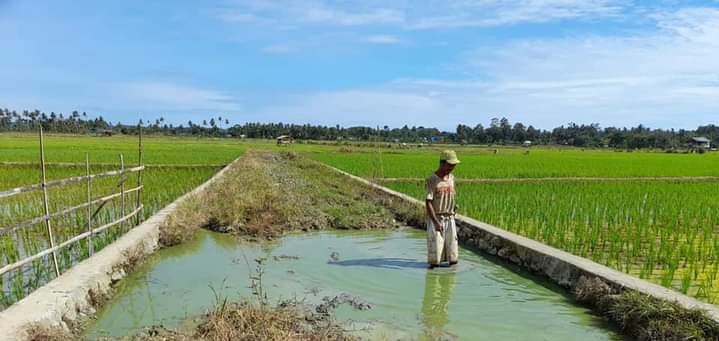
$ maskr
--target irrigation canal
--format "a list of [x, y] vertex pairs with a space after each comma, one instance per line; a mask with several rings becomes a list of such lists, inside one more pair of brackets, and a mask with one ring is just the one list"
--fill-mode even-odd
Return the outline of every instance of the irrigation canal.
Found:
[[103, 336], [122, 336], [136, 333], [149, 326], [161, 324], [167, 327], [180, 328], [191, 326], [191, 317], [201, 314], [220, 296], [238, 300], [251, 295], [249, 275], [256, 273], [254, 258], [265, 257], [263, 285], [273, 303], [283, 299], [298, 299], [310, 304], [321, 304], [325, 297], [331, 298], [344, 294], [370, 305], [372, 309], [360, 310], [344, 304], [335, 310], [336, 318], [359, 336], [375, 340], [422, 339], [443, 340], [539, 340], [566, 341], [621, 340], [603, 321], [588, 310], [576, 305], [558, 289], [532, 276], [514, 271], [465, 249], [460, 251], [460, 264], [455, 268], [427, 270], [425, 266], [426, 244], [423, 231], [403, 229], [391, 231], [339, 231], [292, 234], [277, 241], [257, 244], [239, 242], [232, 236], [203, 231], [196, 240], [179, 246], [161, 250], [121, 282], [113, 298], [98, 314], [97, 319], [87, 330], [86, 337], [90, 340]]

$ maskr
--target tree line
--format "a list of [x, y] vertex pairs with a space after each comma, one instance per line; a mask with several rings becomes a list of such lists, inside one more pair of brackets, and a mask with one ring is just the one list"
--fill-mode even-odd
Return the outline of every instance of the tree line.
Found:
[[166, 122], [163, 117], [147, 121], [140, 120], [137, 124], [110, 123], [101, 116], [91, 117], [85, 112], [74, 111], [69, 114], [51, 112], [47, 113], [38, 110], [18, 112], [4, 108], [0, 112], [0, 132], [34, 132], [40, 124], [46, 132], [81, 134], [136, 134], [141, 125], [144, 133], [183, 136], [273, 138], [282, 135], [288, 135], [295, 139], [316, 140], [345, 140], [378, 141], [404, 143], [447, 143], [512, 145], [529, 141], [533, 144], [549, 144], [590, 147], [678, 149], [684, 147], [690, 138], [700, 136], [709, 138], [714, 146], [719, 145], [719, 126], [712, 124], [701, 126], [694, 130], [676, 129], [652, 129], [641, 125], [629, 128], [607, 127], [602, 128], [599, 124], [580, 124], [571, 123], [549, 130], [540, 129], [518, 122], [512, 123], [506, 118], [493, 118], [486, 127], [481, 124], [474, 126], [459, 124], [453, 132], [443, 131], [432, 127], [404, 126], [400, 128], [380, 127], [350, 127], [277, 123], [247, 123], [231, 125], [228, 118], [220, 116], [204, 119], [200, 122], [189, 121], [185, 124], [176, 125]]

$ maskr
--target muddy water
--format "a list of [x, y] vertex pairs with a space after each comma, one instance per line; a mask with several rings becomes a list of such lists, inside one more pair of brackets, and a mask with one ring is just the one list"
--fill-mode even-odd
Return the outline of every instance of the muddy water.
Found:
[[335, 316], [358, 335], [369, 339], [524, 340], [620, 340], [618, 336], [587, 310], [575, 305], [561, 293], [531, 277], [515, 272], [464, 249], [460, 253], [461, 261], [457, 267], [429, 270], [425, 268], [426, 245], [422, 232], [413, 230], [362, 232], [324, 232], [290, 235], [276, 242], [259, 245], [236, 242], [232, 236], [204, 232], [193, 242], [158, 252], [138, 270], [121, 282], [117, 293], [88, 331], [88, 340], [102, 336], [119, 336], [133, 334], [145, 327], [158, 324], [180, 328], [187, 319], [203, 312], [219, 296], [237, 299], [250, 294], [249, 277], [255, 270], [254, 258], [265, 257], [263, 286], [272, 301], [291, 298], [302, 299], [311, 304], [320, 304], [323, 298], [347, 294], [373, 306], [368, 310], [357, 310], [343, 304], [335, 312]]

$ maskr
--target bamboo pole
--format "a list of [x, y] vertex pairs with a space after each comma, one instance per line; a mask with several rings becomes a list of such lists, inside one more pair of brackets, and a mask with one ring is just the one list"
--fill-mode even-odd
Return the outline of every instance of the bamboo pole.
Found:
[[55, 243], [51, 224], [50, 220], [50, 216], [46, 180], [45, 157], [44, 152], [44, 142], [42, 126], [40, 125], [39, 133], [40, 141], [40, 151], [42, 180], [43, 200], [45, 215], [45, 224], [47, 229], [50, 242], [50, 245], [52, 249], [52, 257], [56, 275], [58, 278], [60, 274], [55, 247]]
[[[95, 199], [88, 203], [88, 202], [75, 206], [66, 208], [62, 210], [52, 213], [48, 216], [36, 217], [8, 227], [0, 227], [0, 235], [2, 234], [11, 233], [25, 227], [43, 222], [47, 218], [52, 218], [66, 215], [80, 209], [90, 207], [99, 203], [102, 207], [109, 200], [119, 197], [121, 193], [117, 192], [100, 198]], [[128, 189], [124, 192], [127, 194], [140, 190], [140, 186], [134, 188]]]
[[[98, 179], [112, 176], [116, 176], [120, 174], [120, 170], [115, 170], [86, 176], [79, 176], [62, 179], [47, 181], [44, 187], [49, 188], [64, 185], [86, 181], [88, 177], [92, 179]], [[43, 183], [39, 184], [35, 184], [16, 188], [5, 191], [0, 191], [0, 198], [4, 198], [23, 193], [41, 189], [43, 188]], [[134, 167], [126, 169], [125, 172], [138, 172], [145, 169], [143, 165], [139, 167]]]
[[[122, 153], [118, 156], [120, 156], [120, 167], [121, 171], [120, 178], [119, 183], [120, 181], [121, 206], [121, 216], [125, 216], [125, 201], [126, 203], [125, 196], [125, 174], [124, 170], [125, 170], [123, 153], [122, 155]], [[120, 224], [121, 229], [121, 231], [124, 224]]]
[[91, 206], [92, 204], [91, 187], [90, 169], [89, 162], [89, 155], [90, 154], [86, 153], [86, 169], [87, 183], [86, 187], [87, 195], [87, 208], [86, 212], [88, 236], [88, 255], [91, 256], [94, 254], [94, 249], [92, 229], [92, 221], [91, 212], [92, 208]]
[[140, 212], [143, 207], [141, 206], [125, 216], [117, 220], [83, 233], [65, 241], [53, 247], [44, 250], [32, 256], [0, 268], [0, 275], [21, 267], [21, 266], [43, 257], [49, 254], [54, 254], [56, 251], [66, 247], [89, 236], [89, 234], [96, 234], [119, 223], [124, 222]]
[[[143, 162], [143, 155], [142, 132], [142, 126], [138, 124], [138, 168], [144, 169]], [[140, 190], [138, 190], [136, 197], [137, 198], [136, 203], [136, 207], [142, 207], [142, 201], [142, 170], [139, 170], [137, 176], [137, 187], [140, 187]], [[141, 212], [136, 217], [136, 225], [139, 225], [141, 221]]]

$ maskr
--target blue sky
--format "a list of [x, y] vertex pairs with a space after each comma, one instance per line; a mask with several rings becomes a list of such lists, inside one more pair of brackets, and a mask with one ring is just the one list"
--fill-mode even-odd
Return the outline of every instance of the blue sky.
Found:
[[621, 126], [644, 125], [665, 128], [695, 128], [698, 124], [719, 123], [719, 1], [511, 0], [277, 1], [85, 1], [0, 1], [0, 107], [65, 112], [77, 109], [115, 121], [132, 122], [160, 117], [177, 124], [215, 116], [228, 117], [233, 124], [251, 121], [381, 126], [422, 125], [452, 130], [457, 123], [486, 125], [492, 117], [505, 117], [546, 129], [571, 122]]

